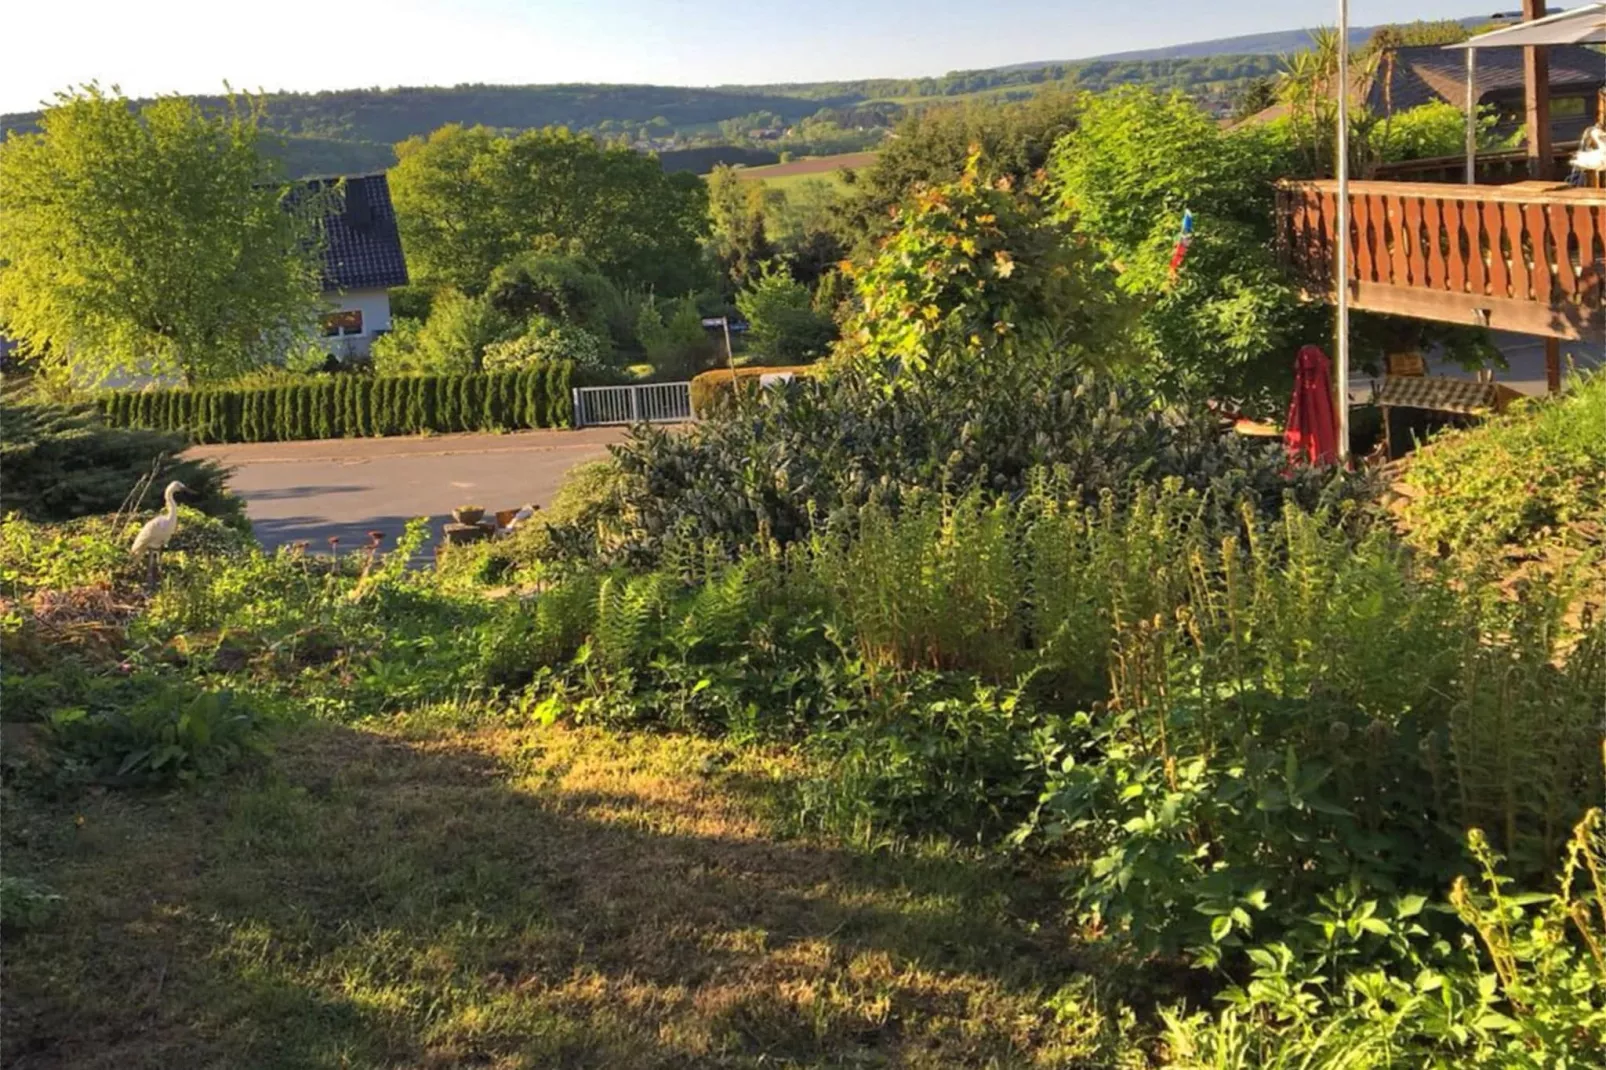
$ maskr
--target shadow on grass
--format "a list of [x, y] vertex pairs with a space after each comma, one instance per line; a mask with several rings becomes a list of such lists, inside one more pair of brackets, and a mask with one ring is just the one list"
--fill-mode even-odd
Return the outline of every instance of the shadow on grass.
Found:
[[665, 737], [628, 739], [562, 730], [520, 729], [408, 742], [378, 733], [311, 724], [285, 740], [269, 771], [162, 798], [110, 795], [80, 801], [81, 814], [24, 800], [6, 821], [15, 857], [68, 898], [59, 918], [9, 946], [4, 1064], [27, 1068], [499, 1066], [631, 1067], [819, 1065], [1070, 1065], [1091, 1051], [1096, 1024], [1045, 1011], [1044, 999], [1074, 975], [1076, 961], [1060, 935], [1023, 924], [1011, 893], [1031, 886], [960, 855], [853, 852], [768, 838], [746, 769], [707, 773], [712, 744]]

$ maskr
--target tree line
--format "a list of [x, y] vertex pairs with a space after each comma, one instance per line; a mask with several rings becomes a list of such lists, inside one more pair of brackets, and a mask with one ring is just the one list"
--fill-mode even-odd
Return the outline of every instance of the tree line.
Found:
[[[863, 333], [860, 315], [909, 279], [867, 270], [890, 244], [909, 243], [922, 198], [968, 174], [1026, 199], [1011, 218], [997, 249], [1024, 273], [998, 290], [1029, 282], [1034, 271], [1066, 274], [1039, 246], [1095, 250], [1137, 327], [1104, 337], [1053, 327], [1055, 343], [1141, 355], [1145, 373], [1185, 390], [1250, 395], [1282, 375], [1294, 339], [1322, 333], [1270, 257], [1271, 187], [1276, 177], [1321, 174], [1331, 166], [1332, 119], [1318, 92], [1330, 64], [1318, 50], [1272, 87], [1289, 111], [1280, 121], [1227, 131], [1185, 94], [1131, 86], [1097, 95], [1048, 89], [1016, 104], [965, 103], [909, 113], [871, 166], [782, 190], [718, 167], [707, 181], [620, 146], [557, 127], [515, 133], [452, 124], [401, 144], [390, 181], [414, 286], [393, 294], [394, 330], [375, 343], [373, 365], [382, 373], [474, 374], [570, 359], [597, 375], [687, 377], [723, 359], [723, 340], [701, 327], [709, 315], [747, 319], [750, 356], [788, 365], [816, 358]], [[320, 309], [317, 250], [322, 213], [267, 152], [263, 104], [241, 99], [222, 115], [179, 97], [139, 105], [93, 88], [63, 95], [36, 133], [0, 142], [0, 320], [61, 382], [82, 385], [126, 373], [181, 376], [188, 384], [220, 383], [292, 351]], [[1385, 119], [1358, 113], [1351, 141], [1359, 165], [1456, 150], [1462, 132], [1455, 108], [1439, 105]], [[1165, 270], [1184, 210], [1193, 211], [1199, 231], [1185, 272]], [[1384, 347], [1399, 327], [1379, 320], [1368, 344]], [[1449, 339], [1476, 356], [1471, 334]]]

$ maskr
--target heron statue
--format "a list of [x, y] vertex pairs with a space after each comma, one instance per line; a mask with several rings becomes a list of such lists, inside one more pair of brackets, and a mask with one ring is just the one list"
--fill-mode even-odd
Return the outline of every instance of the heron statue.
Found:
[[189, 493], [189, 489], [182, 482], [174, 480], [168, 484], [165, 491], [166, 509], [141, 527], [131, 547], [131, 554], [136, 557], [146, 555], [148, 563], [148, 585], [155, 587], [158, 575], [158, 554], [168, 545], [176, 531], [178, 522], [177, 497], [179, 493]]

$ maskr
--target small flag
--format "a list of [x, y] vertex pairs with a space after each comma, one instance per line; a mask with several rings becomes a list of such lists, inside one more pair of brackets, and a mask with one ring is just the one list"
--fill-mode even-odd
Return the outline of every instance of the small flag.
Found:
[[1170, 273], [1175, 275], [1184, 261], [1193, 237], [1194, 226], [1191, 211], [1185, 210], [1181, 227], [1181, 232], [1170, 261]]

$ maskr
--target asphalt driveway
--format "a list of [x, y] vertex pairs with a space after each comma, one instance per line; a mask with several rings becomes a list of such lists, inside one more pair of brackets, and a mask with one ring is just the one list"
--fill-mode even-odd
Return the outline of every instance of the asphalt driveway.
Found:
[[382, 530], [389, 544], [413, 517], [429, 517], [437, 539], [453, 507], [474, 503], [492, 511], [531, 503], [547, 505], [570, 467], [606, 456], [608, 445], [624, 438], [622, 428], [595, 428], [576, 431], [562, 430], [377, 439], [346, 439], [192, 447], [187, 456], [212, 458], [233, 469], [229, 487], [244, 499], [258, 540], [269, 550], [302, 540], [323, 551], [330, 536], [339, 536], [343, 547], [366, 545], [368, 530]]

